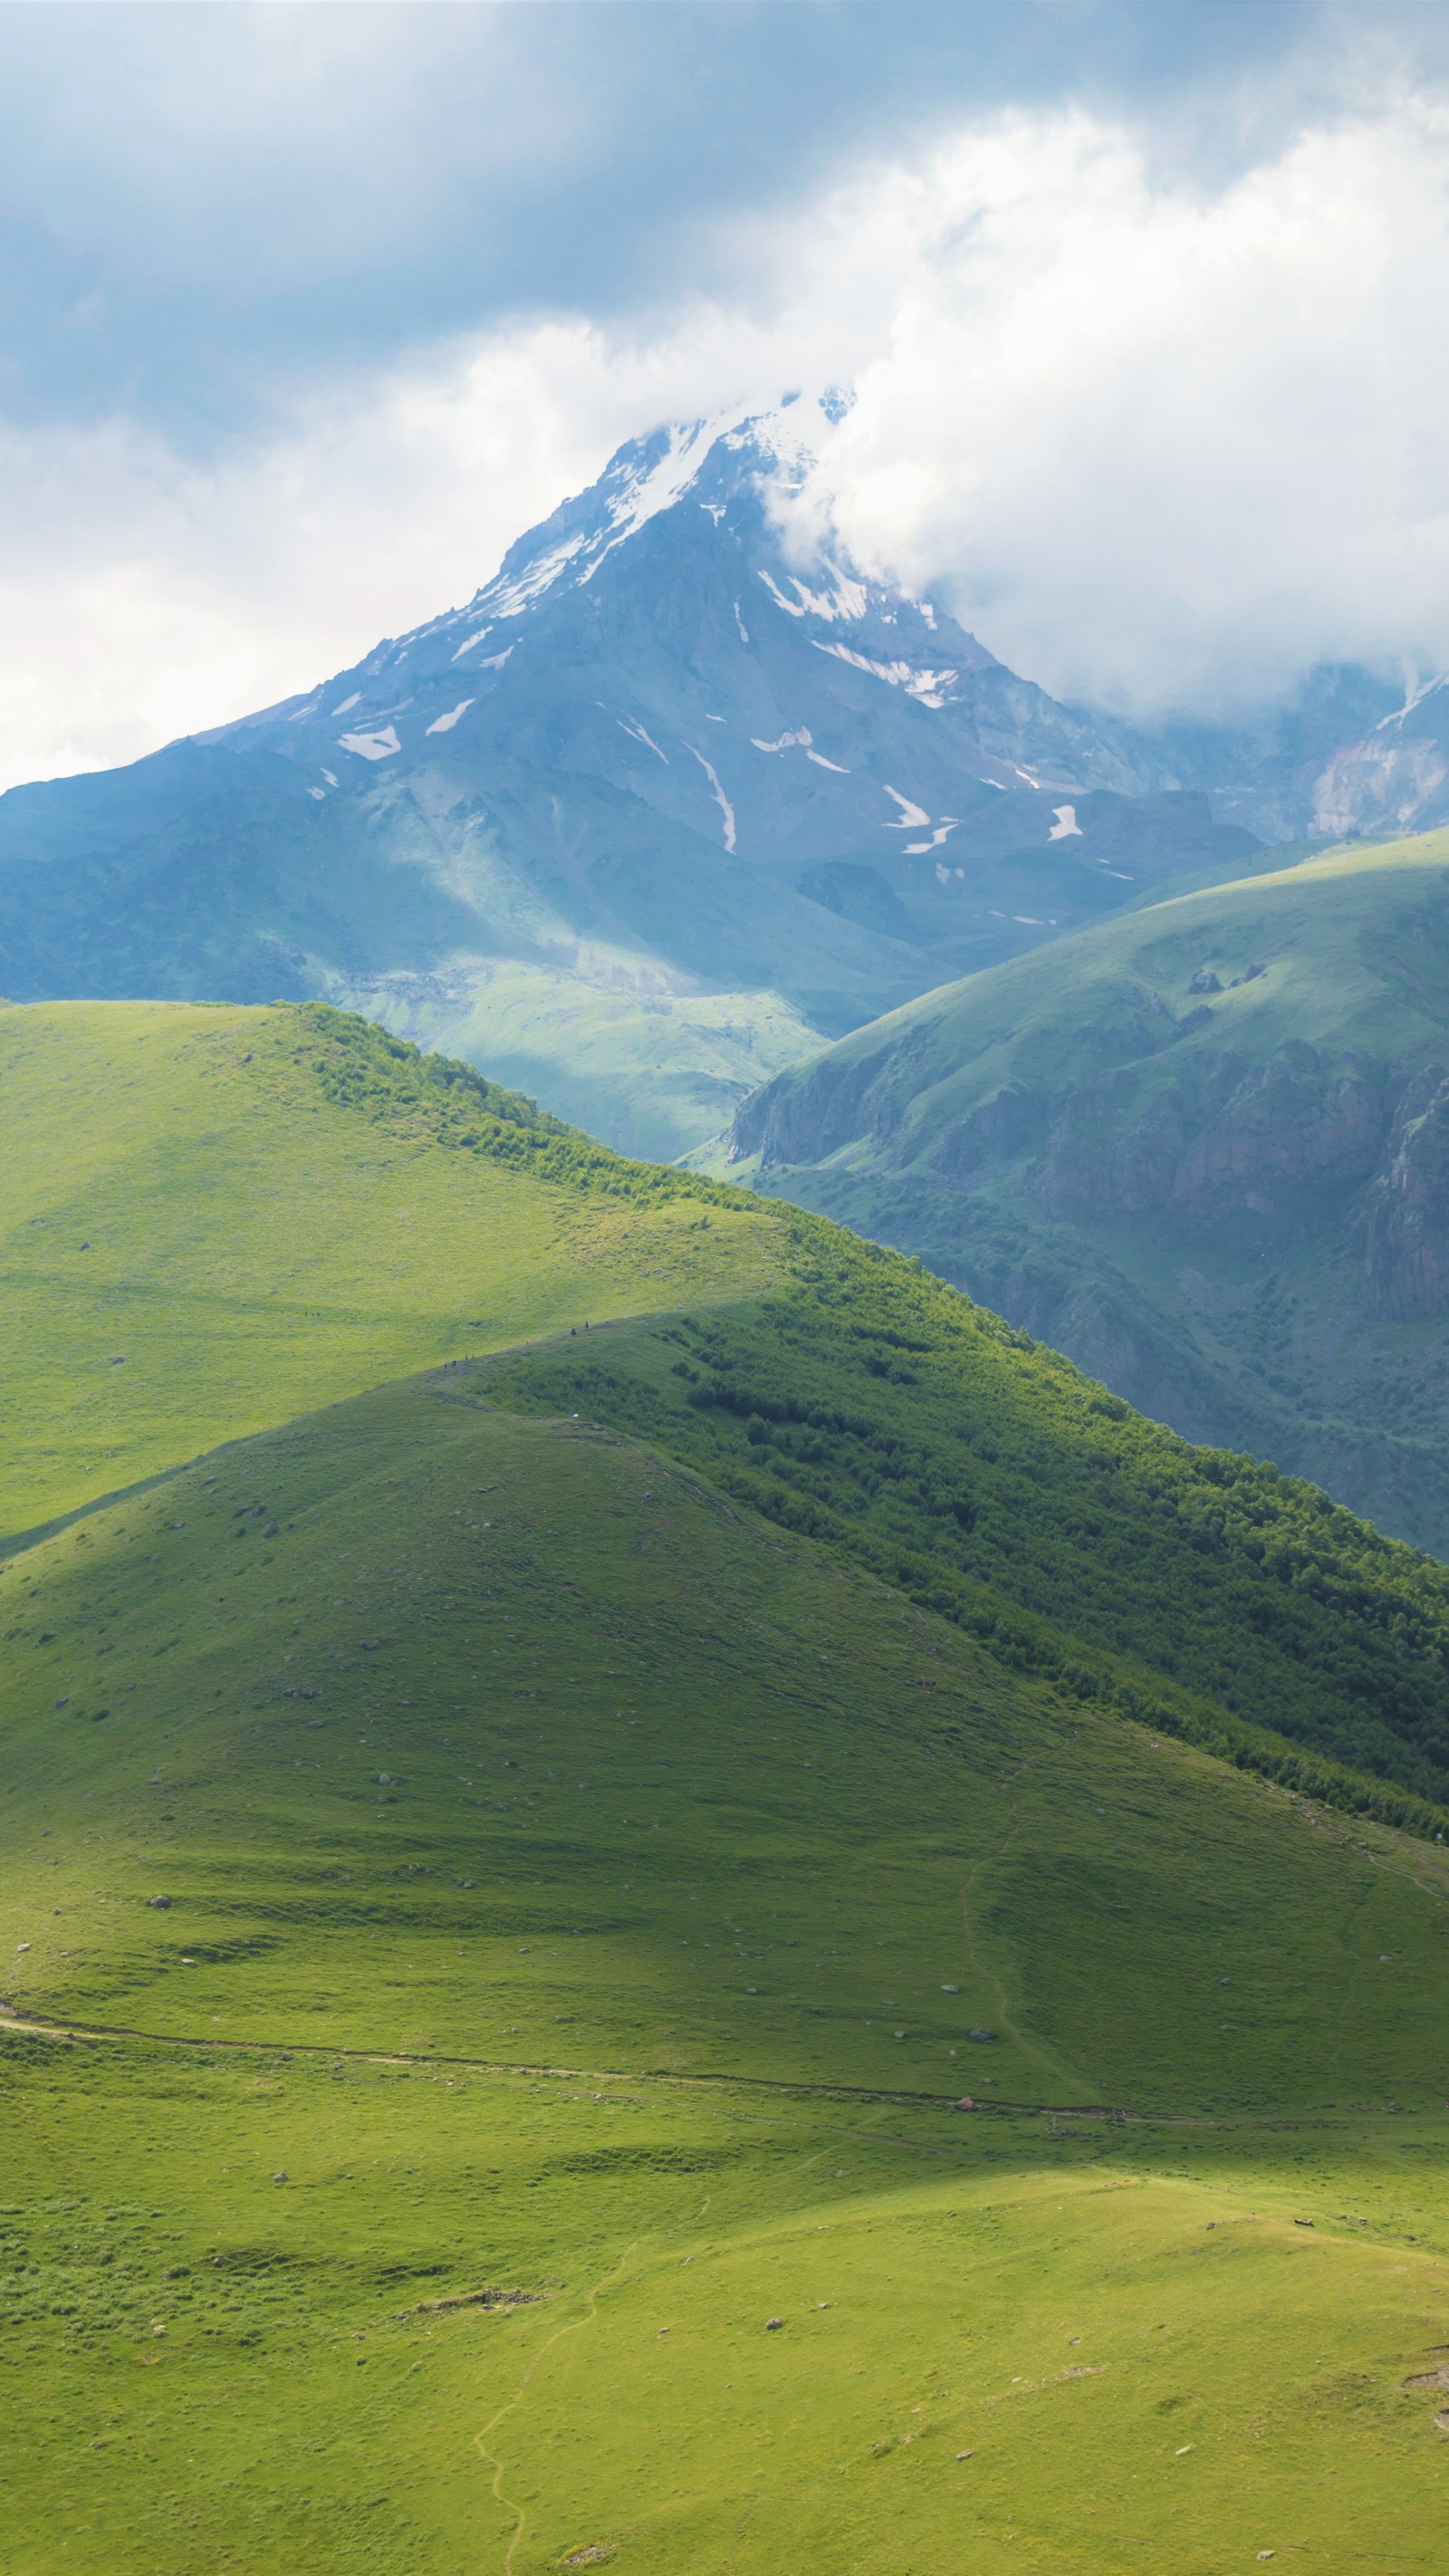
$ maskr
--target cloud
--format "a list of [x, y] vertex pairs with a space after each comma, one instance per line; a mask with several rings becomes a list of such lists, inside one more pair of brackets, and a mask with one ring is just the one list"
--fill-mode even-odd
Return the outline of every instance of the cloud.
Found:
[[638, 340], [580, 320], [547, 322], [464, 340], [411, 365], [383, 370], [300, 401], [267, 438], [238, 441], [219, 459], [191, 459], [158, 432], [124, 420], [0, 435], [0, 786], [117, 763], [283, 698], [354, 662], [384, 633], [396, 635], [472, 595], [516, 535], [594, 477], [617, 444], [663, 417], [778, 400], [791, 362], [827, 379], [836, 335], [804, 316], [773, 314], [757, 324], [735, 310], [703, 304]]
[[842, 248], [856, 236], [872, 275], [892, 278], [892, 311], [878, 351], [859, 372], [857, 406], [824, 467], [842, 530], [864, 560], [942, 589], [993, 650], [1052, 689], [1146, 714], [1190, 704], [1223, 706], [1279, 691], [1320, 658], [1449, 657], [1449, 359], [1438, 321], [1449, 299], [1449, 107], [1421, 89], [1366, 116], [1338, 118], [1213, 191], [1160, 174], [1135, 136], [1082, 115], [1005, 119], [831, 210]]
[[[1053, 688], [1144, 714], [1285, 690], [1317, 658], [1418, 654], [1449, 664], [1449, 388], [1437, 324], [1449, 282], [1444, 93], [1391, 44], [1319, 56], [1311, 93], [1284, 54], [1249, 93], [1216, 86], [1217, 121], [1184, 137], [1182, 85], [1149, 115], [1099, 81], [1094, 105], [974, 103], [924, 127], [895, 106], [843, 166], [834, 148], [788, 203], [754, 171], [689, 198], [685, 228], [630, 294], [548, 311], [508, 306], [444, 330], [419, 278], [441, 221], [466, 206], [459, 154], [415, 178], [415, 94], [439, 69], [433, 20], [480, 14], [383, 9], [379, 39], [348, 72], [332, 29], [358, 12], [244, 10], [245, 38], [275, 56], [281, 206], [247, 239], [249, 104], [216, 144], [224, 183], [156, 290], [172, 320], [138, 348], [129, 386], [98, 369], [67, 406], [41, 366], [0, 410], [0, 784], [123, 760], [296, 691], [472, 592], [514, 536], [595, 475], [616, 443], [659, 419], [777, 398], [786, 385], [854, 381], [859, 399], [821, 465], [845, 534], [864, 559], [947, 596], [1002, 658]], [[589, 124], [577, 65], [566, 61], [554, 148], [537, 143], [547, 96], [514, 135], [521, 205], [576, 148], [595, 175], [616, 156], [633, 54]], [[378, 195], [351, 246], [334, 179], [380, 114], [375, 93], [419, 16], [428, 23], [398, 114], [410, 142], [401, 179], [378, 152]], [[167, 333], [208, 283], [247, 395], [214, 384], [188, 408], [147, 390], [175, 358]], [[128, 197], [138, 145], [115, 142], [86, 163], [96, 204], [111, 184], [140, 271], [159, 206], [184, 233], [188, 182], [170, 172]], [[384, 319], [293, 365], [289, 338], [328, 290], [354, 310], [370, 260]], [[322, 63], [341, 93], [316, 133], [320, 232], [305, 225], [296, 137]], [[867, 12], [761, 9], [729, 19], [794, 18], [849, 38]], [[314, 19], [298, 96], [276, 19]], [[191, 73], [183, 62], [146, 144], [181, 121]], [[652, 13], [603, 7], [559, 14], [634, 31]], [[511, 104], [538, 67], [500, 54], [499, 95]], [[95, 205], [73, 217], [65, 258], [93, 242]], [[662, 161], [629, 217], [637, 251]], [[250, 307], [267, 308], [264, 363], [247, 337]], [[297, 304], [279, 312], [291, 225]], [[410, 337], [397, 318], [411, 276], [421, 314]], [[670, 128], [676, 158], [698, 128], [694, 106]]]

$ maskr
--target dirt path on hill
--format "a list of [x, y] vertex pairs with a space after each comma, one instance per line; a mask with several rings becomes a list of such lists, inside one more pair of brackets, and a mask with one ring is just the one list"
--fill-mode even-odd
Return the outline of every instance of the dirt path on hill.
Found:
[[[202, 2053], [280, 2055], [340, 2062], [455, 2067], [501, 2077], [540, 2077], [589, 2083], [649, 2084], [680, 2089], [726, 2087], [782, 2097], [946, 2110], [956, 2108], [955, 2095], [758, 2077], [721, 2071], [681, 2072], [668, 2069], [590, 2069], [564, 2065], [483, 2059], [457, 2054], [372, 2049], [286, 2039], [239, 2039], [148, 2031], [135, 2027], [56, 2021], [0, 2009], [0, 2031], [88, 2045], [133, 2043]], [[1074, 2116], [1117, 2121], [1137, 2116], [1118, 2106], [1042, 2101], [999, 2101], [975, 2106], [987, 2114]], [[1193, 2114], [1164, 2114], [1151, 2116], [1188, 2117]]]

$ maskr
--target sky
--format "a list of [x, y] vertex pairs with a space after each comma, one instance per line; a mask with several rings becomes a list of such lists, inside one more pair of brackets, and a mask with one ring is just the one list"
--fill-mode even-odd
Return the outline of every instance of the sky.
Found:
[[473, 593], [511, 540], [652, 423], [837, 381], [857, 397], [823, 459], [797, 541], [831, 524], [864, 564], [945, 597], [995, 652], [1053, 690], [1134, 716], [1237, 712], [1290, 693], [1315, 661], [1363, 658], [1428, 670], [1449, 657], [1449, 13], [1419, 0], [569, 0], [344, 0], [235, 6], [204, 0], [0, 0], [0, 784], [115, 763], [293, 692]]

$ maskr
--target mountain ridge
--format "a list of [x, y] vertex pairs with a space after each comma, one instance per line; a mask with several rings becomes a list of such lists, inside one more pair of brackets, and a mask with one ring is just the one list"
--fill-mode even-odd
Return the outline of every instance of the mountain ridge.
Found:
[[1277, 1459], [1401, 1536], [1449, 1553], [1449, 1494], [1441, 1464], [1449, 1301], [1449, 1200], [1443, 1144], [1449, 1032], [1442, 999], [1449, 833], [1330, 856], [1138, 908], [1037, 955], [927, 996], [766, 1086], [736, 1114], [731, 1150], [698, 1158], [915, 1252], [1189, 1438]]

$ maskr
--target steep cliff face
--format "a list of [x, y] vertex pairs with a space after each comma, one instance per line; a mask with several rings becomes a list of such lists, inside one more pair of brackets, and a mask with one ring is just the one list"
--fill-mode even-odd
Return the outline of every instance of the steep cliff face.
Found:
[[1367, 1183], [1381, 1162], [1403, 1076], [1362, 1057], [1336, 1058], [1300, 1040], [1288, 1040], [1260, 1065], [1246, 1067], [1237, 1051], [1203, 1052], [1175, 1068], [1169, 1081], [1145, 1087], [1131, 1070], [1069, 1090], [1048, 1105], [1049, 1144], [1026, 1182], [1049, 1215], [1089, 1222], [1154, 1220], [1158, 1230], [1236, 1229], [1253, 1242], [1302, 1237], [1334, 1219], [1340, 1198]]
[[759, 1182], [912, 1250], [1188, 1437], [1256, 1450], [1317, 1479], [1397, 1533], [1449, 1552], [1449, 832], [1158, 905], [917, 1002], [763, 1089], [736, 1120], [735, 1149]]
[[1425, 1070], [1404, 1086], [1398, 1101], [1386, 1155], [1366, 1191], [1361, 1223], [1368, 1302], [1374, 1314], [1385, 1318], [1434, 1316], [1449, 1308], [1449, 1077], [1437, 1066]]

